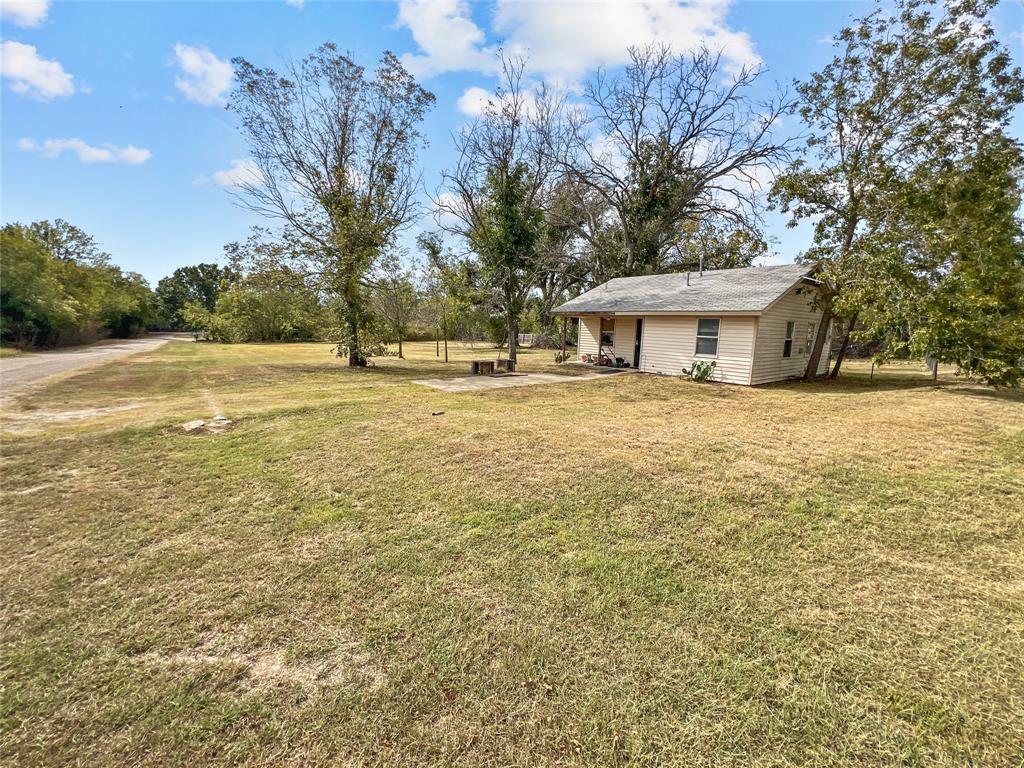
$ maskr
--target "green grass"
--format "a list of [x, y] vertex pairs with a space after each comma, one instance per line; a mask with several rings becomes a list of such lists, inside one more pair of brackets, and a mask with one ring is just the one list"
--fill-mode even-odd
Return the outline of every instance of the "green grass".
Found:
[[[372, 370], [347, 371], [321, 345], [229, 346], [178, 344], [71, 376], [26, 395], [3, 412], [3, 563], [0, 761], [28, 765], [809, 765], [1019, 765], [1024, 746], [1024, 398], [942, 378], [937, 387], [919, 366], [893, 366], [874, 373], [856, 362], [840, 383], [739, 388], [644, 376], [453, 395], [413, 385], [410, 379], [462, 373], [465, 360], [494, 351], [454, 349], [458, 363], [438, 363], [429, 344], [409, 344], [410, 360], [384, 359]], [[220, 411], [235, 422], [224, 434], [184, 434], [179, 424]], [[523, 369], [555, 371], [551, 351], [526, 354]]]

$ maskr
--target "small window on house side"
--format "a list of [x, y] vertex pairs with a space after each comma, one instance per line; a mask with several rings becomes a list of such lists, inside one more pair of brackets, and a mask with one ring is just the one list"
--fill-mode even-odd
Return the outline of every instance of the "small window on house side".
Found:
[[614, 347], [614, 326], [615, 322], [614, 318], [607, 318], [602, 321], [601, 346]]
[[783, 357], [788, 358], [792, 356], [792, 352], [795, 332], [795, 321], [788, 321], [786, 324], [786, 333], [783, 352]]
[[806, 346], [805, 347], [807, 354], [811, 353], [813, 347], [815, 335], [815, 323], [811, 322], [807, 322]]
[[696, 355], [703, 356], [717, 356], [720, 327], [720, 319], [699, 319], [697, 329]]

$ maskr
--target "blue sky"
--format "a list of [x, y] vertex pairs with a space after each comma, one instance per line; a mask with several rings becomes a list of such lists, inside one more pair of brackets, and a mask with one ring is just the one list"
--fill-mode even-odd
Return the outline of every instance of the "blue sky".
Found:
[[[528, 53], [534, 73], [572, 85], [598, 65], [618, 67], [628, 44], [660, 39], [683, 49], [701, 39], [724, 50], [729, 64], [759, 61], [769, 70], [761, 82], [766, 90], [802, 77], [824, 63], [832, 53], [827, 40], [851, 17], [871, 7], [863, 2], [712, 2], [699, 5], [672, 2], [636, 3], [468, 3], [457, 0], [359, 3], [273, 0], [258, 2], [3, 2], [2, 127], [0, 212], [4, 222], [63, 217], [94, 235], [122, 268], [140, 272], [152, 283], [178, 266], [221, 259], [223, 244], [244, 238], [256, 218], [234, 205], [226, 185], [246, 150], [222, 101], [230, 81], [226, 61], [240, 55], [261, 66], [278, 66], [284, 59], [300, 57], [330, 39], [370, 68], [384, 49], [395, 50], [438, 98], [425, 126], [431, 146], [422, 156], [426, 186], [433, 191], [451, 157], [451, 135], [473, 109], [475, 89], [492, 89], [496, 45]], [[996, 9], [996, 33], [1020, 61], [1024, 6], [1014, 0]], [[778, 260], [789, 261], [808, 241], [806, 230], [787, 231], [780, 216], [768, 217], [769, 233], [779, 239]], [[1013, 131], [1024, 134], [1024, 122], [1019, 114]], [[418, 229], [433, 225], [426, 210]]]

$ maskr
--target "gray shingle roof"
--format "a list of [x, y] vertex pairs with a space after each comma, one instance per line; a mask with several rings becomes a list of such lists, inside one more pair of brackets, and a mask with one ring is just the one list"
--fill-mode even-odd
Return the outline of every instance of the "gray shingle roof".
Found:
[[713, 312], [761, 312], [813, 270], [808, 265], [783, 265], [706, 271], [701, 275], [695, 272], [690, 273], [688, 286], [686, 273], [678, 273], [613, 279], [554, 309], [555, 314], [638, 314], [660, 312], [696, 313]]

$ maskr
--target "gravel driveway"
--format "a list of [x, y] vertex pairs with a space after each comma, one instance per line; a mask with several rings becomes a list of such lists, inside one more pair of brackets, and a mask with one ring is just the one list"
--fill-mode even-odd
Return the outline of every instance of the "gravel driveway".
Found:
[[96, 364], [142, 352], [148, 352], [172, 340], [185, 340], [191, 337], [187, 334], [155, 334], [136, 339], [112, 340], [90, 346], [56, 351], [32, 353], [10, 358], [0, 358], [0, 392], [5, 396], [18, 392], [35, 383], [55, 375], [70, 372]]

